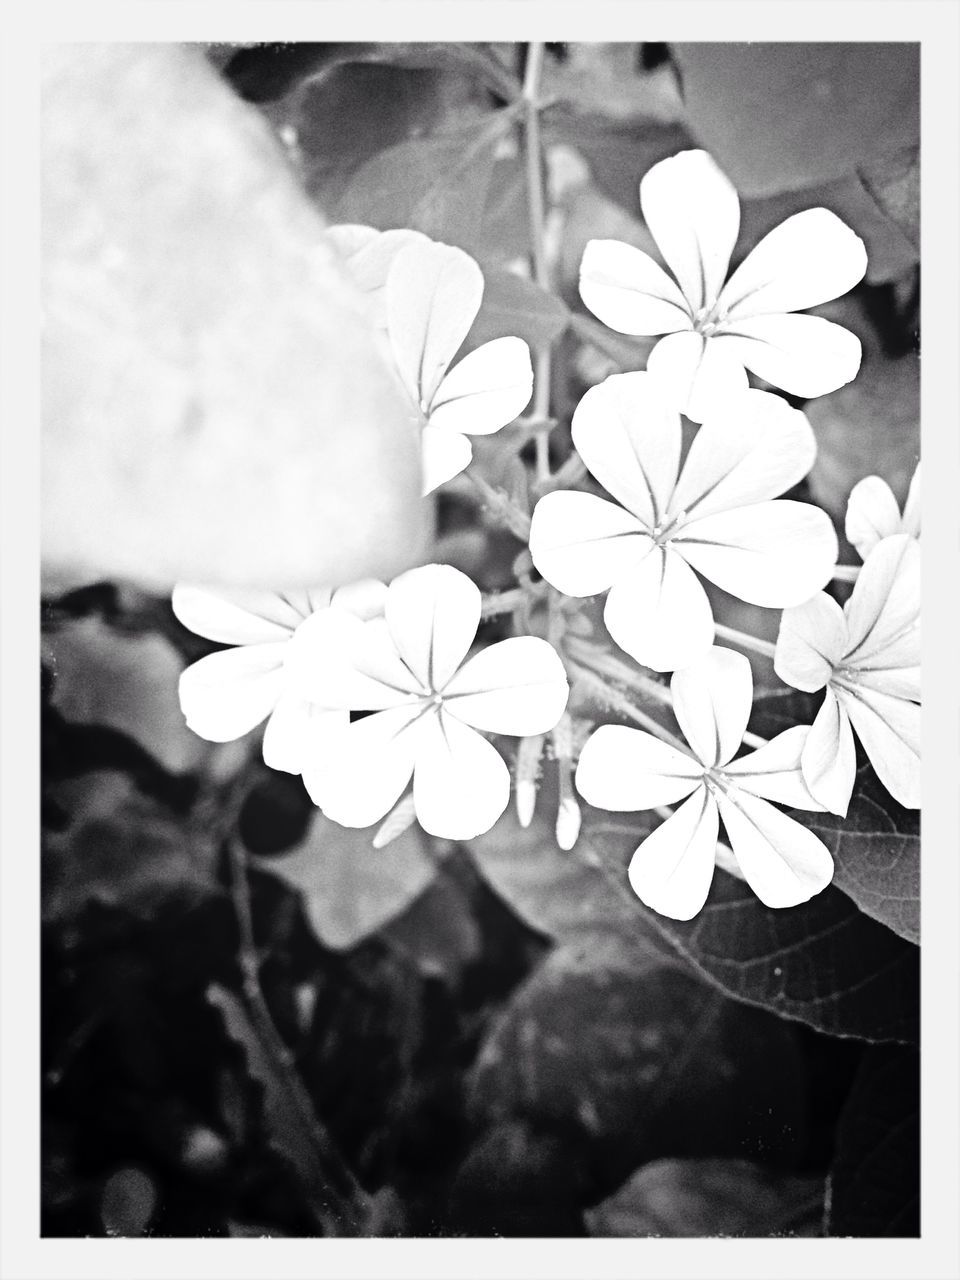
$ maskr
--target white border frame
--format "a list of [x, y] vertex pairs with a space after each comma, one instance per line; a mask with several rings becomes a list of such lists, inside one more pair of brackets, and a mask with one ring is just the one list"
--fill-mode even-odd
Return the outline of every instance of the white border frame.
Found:
[[[3, 601], [0, 613], [0, 835], [0, 914], [2, 1039], [0, 1181], [0, 1275], [6, 1280], [163, 1280], [172, 1276], [256, 1280], [325, 1276], [401, 1280], [481, 1280], [485, 1277], [572, 1280], [636, 1276], [803, 1280], [811, 1276], [953, 1280], [960, 1276], [958, 1076], [960, 846], [956, 588], [960, 537], [960, 396], [958, 392], [958, 204], [960, 7], [955, 0], [711, 0], [541, 2], [537, 0], [353, 0], [217, 0], [128, 0], [110, 3], [34, 3], [5, 9], [2, 34], [3, 221], [0, 350], [0, 560]], [[929, 695], [924, 708], [923, 1025], [922, 1238], [908, 1240], [60, 1240], [39, 1238], [39, 958], [37, 615], [39, 588], [39, 308], [38, 55], [42, 41], [303, 40], [316, 39], [446, 39], [920, 41], [922, 49], [923, 187], [922, 224], [924, 262], [922, 383], [924, 476], [924, 679]]]

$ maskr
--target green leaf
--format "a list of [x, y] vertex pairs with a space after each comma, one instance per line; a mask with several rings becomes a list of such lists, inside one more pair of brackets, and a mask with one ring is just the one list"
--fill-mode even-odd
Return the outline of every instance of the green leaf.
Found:
[[[890, 796], [868, 763], [858, 769], [847, 816], [792, 810], [790, 816], [816, 833], [831, 851], [836, 867], [833, 885], [848, 895], [867, 914], [912, 943], [920, 942], [920, 812], [906, 809]], [[812, 708], [809, 699], [787, 697], [757, 701], [751, 723], [756, 731], [770, 737], [793, 724], [804, 723]], [[819, 694], [812, 705], [819, 705]]]
[[336, 207], [336, 221], [366, 223], [382, 229], [405, 227], [418, 230], [438, 240], [471, 250], [479, 233], [499, 143], [512, 126], [517, 114], [515, 108], [504, 108], [454, 132], [404, 141], [375, 155], [354, 172]]
[[427, 887], [435, 875], [435, 865], [427, 854], [423, 835], [418, 827], [412, 827], [380, 851], [372, 848], [372, 831], [343, 828], [317, 811], [302, 842], [291, 854], [253, 862], [261, 869], [278, 877], [301, 895], [308, 922], [321, 944], [341, 951], [353, 947], [405, 910]]
[[464, 351], [471, 350], [485, 342], [503, 336], [516, 336], [526, 340], [533, 349], [548, 347], [564, 332], [570, 319], [570, 312], [563, 301], [534, 282], [502, 268], [483, 263], [484, 291], [481, 308], [464, 344]]
[[648, 829], [642, 814], [639, 822], [589, 810], [585, 820], [585, 844], [604, 862], [612, 881], [635, 905], [639, 928], [682, 955], [703, 975], [733, 997], [771, 1010], [786, 1018], [799, 1020], [826, 1034], [878, 1042], [916, 1042], [919, 1030], [919, 949], [863, 914], [846, 895], [831, 886], [802, 905], [784, 910], [764, 907], [745, 883], [718, 870], [705, 908], [690, 922], [678, 922], [649, 910], [633, 896], [625, 876], [630, 857]]
[[824, 1203], [824, 1180], [820, 1177], [795, 1175], [744, 1160], [691, 1159], [654, 1161], [639, 1169], [615, 1194], [585, 1213], [590, 1235], [601, 1237], [654, 1237], [681, 1238], [716, 1237], [820, 1237]]
[[838, 1236], [915, 1237], [920, 1235], [920, 1088], [919, 1055], [910, 1049], [878, 1047], [867, 1050], [839, 1121], [829, 1185], [828, 1234]]
[[680, 70], [688, 126], [744, 195], [769, 195], [845, 176], [879, 156], [916, 143], [919, 137], [919, 45], [898, 43], [781, 43], [680, 43], [670, 46]]
[[886, 215], [896, 222], [912, 245], [918, 250], [920, 245], [920, 180], [919, 147], [909, 147], [859, 168], [858, 175], [864, 186]]

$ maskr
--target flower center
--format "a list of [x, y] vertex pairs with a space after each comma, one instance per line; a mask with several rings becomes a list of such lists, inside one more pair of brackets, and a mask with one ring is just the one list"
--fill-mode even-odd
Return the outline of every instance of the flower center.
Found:
[[718, 333], [723, 324], [725, 316], [721, 314], [717, 302], [707, 306], [702, 306], [694, 316], [694, 330], [706, 338]]
[[671, 517], [665, 517], [650, 529], [650, 534], [656, 545], [662, 546], [676, 535], [686, 518], [686, 512], [682, 511]]

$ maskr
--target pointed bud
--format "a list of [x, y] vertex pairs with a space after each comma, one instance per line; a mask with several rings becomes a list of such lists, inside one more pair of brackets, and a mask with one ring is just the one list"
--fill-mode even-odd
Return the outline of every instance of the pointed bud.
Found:
[[556, 826], [556, 839], [558, 847], [565, 852], [572, 849], [576, 843], [579, 836], [581, 825], [581, 808], [572, 793], [561, 798], [558, 807]]
[[516, 767], [516, 792], [515, 799], [518, 822], [523, 829], [529, 827], [533, 817], [537, 794], [537, 782], [545, 735], [539, 734], [522, 738], [519, 744]]
[[372, 843], [374, 849], [382, 849], [405, 832], [412, 825], [416, 818], [413, 794], [408, 794], [401, 799], [387, 816], [374, 836]]

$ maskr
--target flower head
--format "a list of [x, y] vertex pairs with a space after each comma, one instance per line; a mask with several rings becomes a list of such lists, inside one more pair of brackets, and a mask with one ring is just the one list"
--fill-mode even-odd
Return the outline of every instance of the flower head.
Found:
[[375, 321], [385, 330], [399, 372], [421, 423], [425, 495], [466, 468], [473, 454], [468, 436], [494, 433], [518, 416], [529, 402], [534, 384], [528, 345], [518, 337], [501, 337], [481, 345], [450, 367], [480, 309], [485, 281], [477, 263], [461, 249], [432, 241], [420, 233], [403, 230], [380, 232], [356, 225], [330, 229], [356, 282], [372, 299]]
[[387, 587], [375, 580], [365, 580], [333, 592], [326, 588], [278, 593], [263, 591], [215, 591], [179, 583], [172, 593], [172, 607], [179, 620], [194, 633], [234, 647], [211, 654], [190, 665], [180, 676], [179, 698], [188, 726], [201, 737], [218, 743], [239, 738], [267, 719], [263, 743], [264, 760], [270, 767], [297, 774], [311, 755], [322, 754], [337, 732], [346, 726], [348, 718], [342, 711], [319, 708], [303, 695], [300, 677], [305, 665], [315, 661], [316, 619], [332, 608], [363, 620], [381, 613]]
[[869, 553], [844, 608], [824, 592], [783, 614], [776, 648], [775, 669], [780, 678], [797, 689], [813, 692], [826, 686], [826, 694], [802, 753], [802, 768], [809, 790], [828, 810], [845, 816], [852, 792], [856, 770], [854, 729], [882, 783], [898, 802], [913, 809], [920, 806], [920, 547], [910, 535], [898, 534], [881, 540]]
[[645, 221], [674, 278], [641, 249], [613, 240], [589, 241], [581, 263], [580, 292], [585, 305], [610, 328], [631, 335], [666, 335], [651, 352], [646, 369], [662, 378], [678, 408], [698, 423], [714, 401], [748, 386], [747, 369], [776, 387], [805, 398], [820, 396], [854, 379], [862, 357], [859, 340], [844, 328], [819, 317], [793, 314], [843, 295], [864, 277], [867, 256], [862, 242], [836, 215], [821, 207], [794, 214], [766, 235], [724, 284], [741, 223], [737, 191], [705, 151], [691, 149], [655, 164], [640, 182], [640, 202]]
[[575, 785], [589, 803], [613, 811], [638, 811], [683, 801], [674, 813], [642, 841], [632, 857], [628, 874], [632, 889], [647, 906], [674, 919], [690, 919], [700, 911], [707, 897], [714, 873], [720, 819], [743, 877], [765, 905], [786, 908], [807, 900], [831, 883], [834, 862], [827, 848], [814, 833], [774, 807], [769, 801], [815, 811], [823, 809], [804, 785], [799, 759], [809, 728], [795, 725], [755, 751], [734, 759], [743, 737], [752, 705], [752, 676], [748, 659], [732, 651], [714, 647], [702, 661], [674, 674], [671, 681], [675, 715], [691, 750], [680, 750], [643, 731], [624, 726], [602, 725], [583, 746]]
[[845, 524], [845, 535], [864, 561], [872, 549], [884, 538], [903, 532], [919, 540], [921, 527], [920, 466], [919, 462], [911, 481], [902, 514], [890, 486], [879, 476], [868, 476], [854, 486], [849, 496]]
[[365, 827], [381, 819], [412, 780], [416, 816], [426, 832], [450, 839], [468, 839], [491, 828], [509, 802], [510, 776], [503, 758], [478, 730], [522, 737], [546, 732], [558, 722], [569, 693], [564, 668], [555, 650], [545, 641], [528, 635], [494, 643], [465, 661], [480, 623], [481, 595], [473, 581], [449, 566], [429, 565], [399, 576], [388, 588], [383, 619], [365, 624], [341, 614], [326, 618], [327, 638], [338, 646], [339, 658], [316, 666], [311, 694], [322, 705], [375, 713], [351, 723], [333, 759], [304, 770], [304, 783], [325, 814], [345, 826]]
[[547, 581], [569, 596], [587, 596], [610, 589], [603, 616], [612, 638], [641, 664], [662, 671], [680, 668], [706, 654], [715, 635], [710, 601], [694, 570], [740, 599], [763, 606], [782, 607], [805, 601], [831, 578], [838, 542], [828, 515], [812, 505], [775, 499], [808, 472], [815, 456], [815, 439], [806, 417], [775, 394], [746, 390], [716, 410], [698, 431], [681, 470], [681, 426], [678, 413], [664, 402], [659, 384], [647, 372], [615, 375], [587, 392], [574, 413], [573, 442], [590, 471], [622, 506], [585, 492], [558, 491], [541, 498], [531, 518], [530, 549], [535, 566]]

